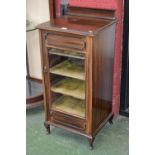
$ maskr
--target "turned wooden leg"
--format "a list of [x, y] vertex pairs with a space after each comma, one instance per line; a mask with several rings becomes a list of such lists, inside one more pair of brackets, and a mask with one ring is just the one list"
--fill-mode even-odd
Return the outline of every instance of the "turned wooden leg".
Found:
[[109, 120], [109, 123], [112, 124], [113, 124], [113, 119], [114, 115], [112, 115]]
[[89, 145], [91, 150], [93, 150], [94, 146], [93, 147], [93, 143], [95, 139], [96, 138], [88, 138]]
[[49, 134], [50, 134], [50, 125], [44, 122], [44, 125], [46, 129], [46, 133]]

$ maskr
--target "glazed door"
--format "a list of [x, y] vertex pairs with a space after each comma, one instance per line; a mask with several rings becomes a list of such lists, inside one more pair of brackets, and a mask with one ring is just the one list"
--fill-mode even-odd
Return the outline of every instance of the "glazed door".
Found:
[[57, 111], [61, 112], [65, 114], [71, 115], [76, 117], [85, 118], [85, 72], [84, 68], [85, 58], [84, 54], [83, 54], [68, 50], [64, 50], [56, 48], [48, 48], [48, 53], [50, 77], [50, 86], [52, 102], [51, 103], [51, 110], [53, 111]]
[[44, 59], [45, 57], [44, 71], [45, 83], [47, 83], [46, 88], [47, 95], [48, 99], [48, 106], [50, 113], [50, 118], [52, 122], [65, 126], [76, 129], [81, 130], [85, 130], [86, 108], [86, 74], [85, 67], [86, 60], [85, 62], [86, 57], [85, 50], [85, 39], [77, 36], [73, 36], [61, 34], [56, 34], [48, 33], [45, 38], [45, 48]]

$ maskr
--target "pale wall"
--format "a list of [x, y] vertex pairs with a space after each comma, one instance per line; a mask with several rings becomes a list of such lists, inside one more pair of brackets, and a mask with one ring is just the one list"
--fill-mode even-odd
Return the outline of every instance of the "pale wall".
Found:
[[[42, 78], [41, 71], [41, 65], [40, 54], [39, 39], [38, 30], [34, 30], [36, 31], [28, 32], [27, 33], [27, 44], [29, 60], [30, 75], [33, 77], [41, 79]], [[26, 18], [31, 21], [33, 21], [39, 24], [40, 23], [44, 22], [49, 20], [49, 13], [48, 0], [27, 0], [27, 4], [26, 8], [27, 10], [26, 14]]]

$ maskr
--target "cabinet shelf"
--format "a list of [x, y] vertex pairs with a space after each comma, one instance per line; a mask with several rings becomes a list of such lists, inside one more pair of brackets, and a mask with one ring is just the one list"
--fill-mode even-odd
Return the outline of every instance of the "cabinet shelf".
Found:
[[84, 118], [85, 116], [85, 100], [81, 100], [68, 96], [63, 96], [59, 98], [54, 102], [52, 104], [52, 110], [58, 111], [71, 115], [78, 116]]
[[73, 58], [81, 59], [85, 59], [84, 53], [80, 53], [72, 51], [66, 50], [52, 49], [50, 51], [49, 49], [49, 54], [61, 56]]
[[50, 69], [50, 73], [51, 73], [55, 74], [69, 77], [78, 79], [83, 80], [85, 80], [85, 78], [84, 65], [80, 64], [77, 64], [69, 60], [66, 60], [56, 65], [51, 68]]
[[71, 78], [66, 78], [62, 80], [52, 86], [51, 89], [53, 92], [60, 93], [66, 95], [67, 95], [80, 99], [85, 99], [85, 81], [75, 79]]

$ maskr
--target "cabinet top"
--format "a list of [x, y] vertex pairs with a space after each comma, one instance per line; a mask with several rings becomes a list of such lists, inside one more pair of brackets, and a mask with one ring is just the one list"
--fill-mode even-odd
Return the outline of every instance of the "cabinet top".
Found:
[[111, 20], [107, 19], [90, 18], [86, 17], [70, 16], [64, 16], [62, 17], [54, 18], [53, 23], [47, 22], [41, 24], [37, 26], [38, 29], [52, 31], [62, 32], [69, 33], [77, 34], [87, 36], [93, 36], [97, 34], [98, 32], [111, 25], [115, 23], [116, 23], [116, 19]]

